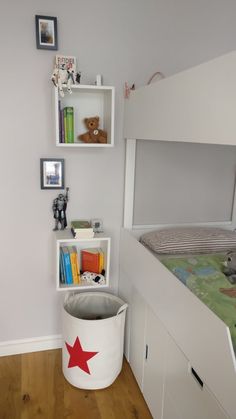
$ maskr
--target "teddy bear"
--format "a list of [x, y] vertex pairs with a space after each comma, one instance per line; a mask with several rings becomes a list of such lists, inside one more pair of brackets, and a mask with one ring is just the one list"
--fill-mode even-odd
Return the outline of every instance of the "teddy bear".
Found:
[[98, 128], [99, 124], [99, 118], [100, 117], [96, 116], [94, 117], [86, 118], [85, 117], [84, 122], [88, 130], [87, 132], [78, 136], [78, 139], [85, 143], [107, 143], [107, 133], [104, 131]]

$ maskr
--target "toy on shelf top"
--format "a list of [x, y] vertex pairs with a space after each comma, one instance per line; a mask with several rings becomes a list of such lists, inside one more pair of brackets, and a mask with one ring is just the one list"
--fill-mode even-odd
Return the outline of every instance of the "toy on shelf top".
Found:
[[94, 285], [98, 284], [103, 285], [106, 283], [105, 276], [105, 270], [103, 270], [101, 274], [96, 273], [88, 271], [83, 272], [81, 276], [81, 281], [86, 281], [84, 282], [89, 283], [93, 285]]
[[66, 85], [68, 93], [72, 94], [71, 85], [77, 83], [75, 82], [80, 83], [81, 72], [76, 73], [76, 57], [72, 56], [68, 56], [56, 55], [55, 60], [55, 64], [51, 79], [56, 88], [57, 87], [58, 87], [60, 96], [64, 97], [63, 85]]
[[69, 199], [69, 189], [67, 186], [65, 194], [59, 194], [53, 201], [53, 207], [52, 205], [54, 220], [55, 218], [55, 226], [53, 230], [55, 231], [59, 230], [59, 223], [61, 227], [60, 229], [63, 230], [67, 227], [67, 223], [66, 214], [67, 203]]

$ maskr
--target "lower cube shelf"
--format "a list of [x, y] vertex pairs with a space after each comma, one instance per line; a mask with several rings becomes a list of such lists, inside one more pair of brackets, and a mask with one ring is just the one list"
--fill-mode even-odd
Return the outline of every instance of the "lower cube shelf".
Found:
[[[106, 237], [102, 234], [97, 234], [92, 238], [73, 238], [71, 232], [67, 230], [62, 231], [58, 231], [55, 233], [56, 237], [56, 278], [57, 290], [61, 291], [102, 288], [109, 286], [110, 252], [110, 237]], [[98, 268], [93, 269], [97, 275], [87, 275], [82, 276], [83, 269], [86, 265], [83, 266], [84, 260], [84, 250], [88, 250], [87, 254], [91, 256], [98, 264]], [[100, 276], [101, 270], [103, 275], [104, 276]], [[89, 263], [86, 267], [90, 267]]]

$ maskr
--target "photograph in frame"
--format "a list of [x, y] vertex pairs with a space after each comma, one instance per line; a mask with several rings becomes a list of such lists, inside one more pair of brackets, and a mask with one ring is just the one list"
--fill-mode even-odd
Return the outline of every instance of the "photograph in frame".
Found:
[[41, 185], [41, 189], [64, 189], [64, 159], [42, 159], [44, 158], [40, 159], [40, 171]]
[[36, 34], [36, 45], [38, 49], [58, 50], [57, 29], [57, 18], [55, 17], [37, 15], [35, 16]]

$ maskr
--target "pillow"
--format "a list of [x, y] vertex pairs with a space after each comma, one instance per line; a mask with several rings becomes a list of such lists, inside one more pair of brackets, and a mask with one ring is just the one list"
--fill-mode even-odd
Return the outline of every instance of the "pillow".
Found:
[[177, 227], [175, 228], [169, 228], [158, 230], [143, 234], [140, 238], [141, 243], [153, 251], [159, 254], [173, 254], [196, 253], [206, 253], [219, 252], [231, 250], [236, 250], [236, 232], [224, 229], [211, 227]]

